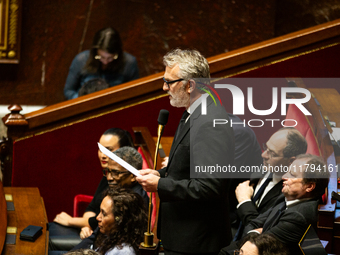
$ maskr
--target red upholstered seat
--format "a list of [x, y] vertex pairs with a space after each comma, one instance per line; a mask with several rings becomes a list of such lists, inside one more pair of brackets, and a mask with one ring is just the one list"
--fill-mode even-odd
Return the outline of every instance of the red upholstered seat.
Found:
[[73, 213], [73, 217], [82, 217], [87, 207], [92, 200], [93, 198], [93, 196], [86, 195], [80, 194], [79, 194], [74, 197], [74, 204]]
[[[287, 111], [286, 120], [290, 119], [295, 120], [298, 124], [294, 127], [306, 138], [308, 146], [307, 149], [307, 153], [309, 153], [315, 155], [321, 156], [320, 150], [315, 136], [311, 127], [311, 124], [308, 118], [301, 111], [296, 105], [292, 104], [290, 104]], [[289, 125], [294, 125], [293, 121], [288, 121], [284, 124]]]
[[[287, 111], [286, 120], [292, 119], [293, 120], [297, 121], [298, 124], [294, 127], [305, 137], [306, 137], [307, 132], [310, 127], [308, 119], [306, 117], [296, 105], [292, 104], [290, 104]], [[286, 125], [292, 125], [295, 123], [292, 121], [288, 121], [287, 120]]]
[[314, 155], [321, 156], [321, 153], [315, 136], [311, 129], [309, 128], [306, 133], [305, 137], [307, 141], [308, 146], [307, 147], [307, 153]]

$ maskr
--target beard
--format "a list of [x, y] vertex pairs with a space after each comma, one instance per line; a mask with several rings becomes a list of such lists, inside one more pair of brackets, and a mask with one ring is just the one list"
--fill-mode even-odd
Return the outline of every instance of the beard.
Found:
[[190, 104], [190, 95], [189, 95], [185, 92], [184, 88], [181, 88], [178, 92], [174, 93], [171, 93], [169, 90], [168, 93], [171, 97], [170, 98], [170, 104], [174, 107], [179, 107], [177, 108], [184, 107], [188, 107]]

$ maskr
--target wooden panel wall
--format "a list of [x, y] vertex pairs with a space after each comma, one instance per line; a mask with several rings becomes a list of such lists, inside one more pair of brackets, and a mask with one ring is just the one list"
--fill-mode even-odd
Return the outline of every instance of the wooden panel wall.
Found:
[[[20, 64], [0, 64], [0, 104], [9, 104], [16, 103], [24, 105], [50, 105], [64, 100], [63, 89], [69, 66], [76, 53], [90, 47], [94, 32], [101, 28], [109, 25], [116, 27], [121, 33], [125, 49], [137, 57], [141, 76], [149, 75], [163, 70], [162, 57], [167, 50], [177, 47], [185, 48], [189, 47], [198, 49], [207, 57], [272, 38], [277, 34], [286, 33], [286, 27], [293, 26], [293, 31], [320, 23], [320, 19], [311, 18], [296, 27], [296, 22], [292, 22], [291, 17], [296, 16], [297, 12], [293, 7], [293, 2], [299, 2], [299, 13], [305, 9], [310, 9], [311, 4], [295, 0], [290, 1], [291, 5], [282, 6], [274, 0], [266, 0], [259, 2], [252, 2], [245, 0], [206, 0], [184, 1], [175, 0], [167, 1], [128, 0], [124, 1], [112, 0], [87, 0], [59, 1], [32, 0], [23, 2], [21, 56]], [[322, 22], [340, 17], [337, 4], [332, 0], [325, 0], [323, 9], [328, 16]], [[282, 26], [275, 29], [276, 17], [279, 17], [278, 22]], [[278, 28], [285, 32], [277, 32]]]

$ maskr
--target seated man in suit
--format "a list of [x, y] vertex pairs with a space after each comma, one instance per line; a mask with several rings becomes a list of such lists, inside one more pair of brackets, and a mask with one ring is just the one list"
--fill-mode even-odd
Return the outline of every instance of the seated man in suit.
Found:
[[[236, 197], [239, 203], [237, 206], [237, 213], [242, 222], [239, 227], [238, 231], [235, 235], [234, 240], [239, 240], [242, 235], [243, 227], [247, 225], [251, 220], [255, 218], [261, 213], [263, 213], [271, 207], [272, 207], [277, 198], [281, 194], [282, 184], [282, 175], [285, 173], [281, 171], [274, 171], [275, 169], [287, 167], [294, 161], [297, 155], [306, 153], [307, 148], [307, 144], [306, 140], [296, 128], [282, 128], [272, 135], [264, 146], [262, 155], [263, 161], [263, 168], [269, 170], [262, 179], [255, 179], [250, 181], [246, 181], [238, 185], [235, 191]], [[251, 183], [258, 183], [253, 187]]]
[[[232, 127], [234, 132], [235, 144], [235, 161], [234, 163], [239, 172], [241, 167], [254, 166], [258, 166], [260, 169], [262, 162], [262, 158], [261, 156], [262, 152], [261, 147], [258, 142], [254, 131], [248, 125], [236, 124], [237, 123], [242, 123], [242, 120], [238, 117], [229, 113], [228, 112], [229, 119], [233, 123]], [[239, 224], [238, 215], [237, 217], [236, 207], [238, 203], [234, 190], [235, 190], [239, 183], [243, 182], [245, 178], [232, 178], [231, 183], [229, 195], [230, 213], [230, 218], [233, 228], [237, 228]]]
[[[287, 246], [292, 254], [300, 254], [300, 250], [298, 244], [310, 224], [316, 229], [318, 210], [318, 205], [324, 193], [329, 181], [329, 172], [323, 160], [318, 156], [307, 154], [296, 156], [296, 160], [291, 165], [288, 172], [283, 175], [283, 186], [282, 191], [283, 195], [278, 198], [273, 207], [253, 220], [245, 227], [244, 232], [245, 236], [251, 232], [255, 232], [259, 234], [266, 233], [272, 234], [280, 241]], [[233, 242], [227, 247], [222, 249], [220, 254], [232, 254], [230, 252], [237, 248], [237, 243]]]

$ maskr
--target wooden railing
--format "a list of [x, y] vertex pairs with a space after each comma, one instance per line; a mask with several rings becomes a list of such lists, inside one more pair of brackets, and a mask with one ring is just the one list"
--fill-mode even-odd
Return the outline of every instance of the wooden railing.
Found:
[[[4, 148], [12, 154], [11, 144], [17, 139], [44, 132], [90, 118], [94, 116], [104, 115], [109, 112], [160, 97], [164, 96], [162, 89], [162, 79], [163, 73], [159, 73], [78, 98], [46, 107], [40, 110], [29, 113], [24, 116], [19, 114], [21, 107], [17, 105], [13, 105], [9, 107], [10, 113], [2, 119], [8, 129], [8, 141], [1, 141], [1, 144], [5, 144]], [[233, 51], [208, 58], [212, 77], [221, 77], [232, 76], [244, 73], [281, 62], [291, 58], [311, 53], [340, 43], [340, 20], [335, 20], [324, 24], [292, 33]], [[5, 163], [2, 162], [5, 174], [4, 185], [10, 185], [11, 181], [11, 158], [6, 157]], [[269, 69], [264, 76], [274, 77]], [[305, 63], [306, 69], [310, 63]], [[255, 72], [250, 72], [253, 77]], [[316, 76], [312, 72], [311, 77]]]
[[[68, 123], [81, 120], [97, 114], [102, 114], [109, 111], [146, 100], [149, 100], [165, 94], [162, 91], [162, 81], [163, 73], [158, 73], [153, 75], [84, 96], [46, 107], [42, 109], [25, 115], [25, 119], [28, 123], [22, 123], [10, 122], [9, 115], [3, 119], [5, 124], [8, 128], [9, 135], [15, 139], [22, 136], [25, 136], [64, 125]], [[340, 20], [336, 20], [324, 24], [292, 33], [233, 51], [208, 58], [212, 77], [221, 77], [230, 76], [279, 61], [282, 61], [289, 57], [307, 53], [313, 50], [328, 46], [336, 43], [340, 43]], [[17, 113], [17, 110], [13, 110], [12, 115]]]
[[302, 30], [255, 44], [209, 58], [210, 69], [213, 77], [231, 76], [240, 73], [272, 63], [276, 61], [281, 61], [287, 58], [321, 47], [335, 43], [339, 43], [340, 27], [340, 19], [310, 28]]

